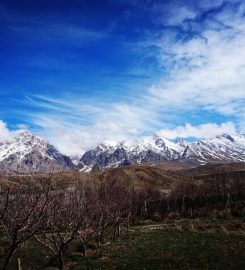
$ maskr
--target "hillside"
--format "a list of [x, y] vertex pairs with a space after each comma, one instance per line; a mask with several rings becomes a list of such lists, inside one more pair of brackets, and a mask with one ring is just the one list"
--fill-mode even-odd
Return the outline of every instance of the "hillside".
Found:
[[234, 177], [245, 178], [245, 163], [219, 164], [206, 165], [193, 167], [193, 165], [175, 162], [161, 162], [147, 165], [134, 165], [104, 170], [106, 171], [100, 171], [93, 173], [87, 173], [76, 171], [65, 172], [49, 174], [36, 174], [32, 175], [28, 174], [24, 175], [20, 174], [21, 175], [0, 175], [0, 183], [4, 183], [8, 185], [14, 185], [17, 187], [23, 184], [33, 184], [46, 179], [51, 178], [54, 184], [60, 187], [73, 185], [74, 183], [79, 182], [89, 186], [100, 182], [104, 182], [121, 184], [130, 188], [141, 188], [147, 186], [163, 191], [170, 190], [177, 184], [182, 181], [191, 181], [200, 179], [214, 179], [221, 175], [228, 174]]
[[135, 188], [147, 186], [161, 190], [170, 190], [173, 186], [175, 184], [180, 181], [188, 181], [191, 179], [187, 176], [184, 176], [177, 172], [169, 171], [164, 170], [158, 167], [148, 166], [144, 166], [137, 165], [133, 166], [130, 166], [117, 168], [104, 171], [99, 173], [98, 177], [100, 181], [107, 181], [119, 183], [123, 184], [129, 187], [137, 187]]
[[152, 166], [134, 165], [135, 166], [130, 166], [111, 169], [105, 171], [94, 173], [85, 173], [76, 171], [50, 174], [20, 175], [9, 175], [1, 176], [0, 182], [4, 183], [8, 185], [14, 185], [18, 186], [24, 184], [24, 185], [37, 183], [46, 179], [52, 178], [53, 183], [59, 187], [72, 185], [78, 181], [87, 185], [92, 185], [98, 182], [104, 182], [121, 184], [126, 186], [131, 189], [132, 188], [141, 188], [147, 186], [157, 189], [162, 190], [170, 190], [177, 182], [182, 181], [187, 181], [191, 179], [189, 176], [185, 176], [177, 172], [165, 170], [156, 166]]
[[184, 170], [183, 169], [179, 172], [182, 174], [186, 176], [193, 177], [204, 177], [213, 174], [227, 173], [238, 172], [245, 172], [245, 163], [243, 162], [239, 162], [237, 163], [229, 163], [213, 164], [209, 164], [201, 166], [197, 166], [193, 168], [191, 168]]

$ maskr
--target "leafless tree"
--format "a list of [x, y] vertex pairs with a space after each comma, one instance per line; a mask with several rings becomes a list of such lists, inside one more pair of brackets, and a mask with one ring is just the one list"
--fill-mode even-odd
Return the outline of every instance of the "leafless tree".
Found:
[[136, 191], [136, 195], [137, 207], [137, 215], [143, 218], [149, 218], [153, 217], [154, 213], [158, 210], [157, 203], [158, 202], [162, 199], [162, 195], [160, 191], [151, 187], [152, 186], [146, 185]]
[[76, 189], [70, 188], [61, 190], [57, 189], [52, 192], [50, 202], [45, 212], [45, 216], [43, 222], [42, 231], [39, 231], [39, 233], [34, 235], [35, 240], [38, 242], [51, 252], [54, 256], [58, 258], [59, 269], [64, 269], [64, 261], [68, 248], [72, 241], [76, 238], [78, 230], [79, 230], [82, 218], [81, 215], [81, 206], [82, 194]]
[[77, 232], [77, 238], [79, 241], [81, 245], [84, 256], [88, 255], [87, 254], [87, 245], [89, 241], [93, 239], [95, 227], [94, 226], [94, 220], [93, 220], [96, 202], [96, 196], [94, 196], [94, 191], [90, 188], [85, 188], [82, 184], [77, 187], [80, 191], [80, 194], [82, 194], [82, 198], [80, 202], [80, 206], [79, 208], [80, 214], [78, 218], [80, 219], [79, 222], [79, 229]]
[[1, 188], [0, 196], [0, 230], [3, 235], [4, 240], [2, 253], [1, 256], [3, 263], [2, 269], [6, 269], [8, 265], [16, 251], [22, 244], [28, 240], [39, 231], [40, 227], [42, 216], [46, 208], [49, 198], [50, 186], [45, 183], [42, 187], [33, 185], [24, 186], [20, 186], [17, 191], [15, 188]]

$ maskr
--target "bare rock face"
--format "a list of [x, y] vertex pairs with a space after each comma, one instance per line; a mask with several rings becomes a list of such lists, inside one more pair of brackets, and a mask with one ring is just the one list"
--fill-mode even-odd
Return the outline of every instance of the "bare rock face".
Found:
[[16, 135], [16, 137], [11, 141], [0, 144], [0, 171], [6, 171], [24, 173], [34, 172], [43, 173], [52, 172], [72, 170], [74, 166], [70, 158], [66, 156], [61, 154], [57, 149], [46, 141], [34, 135], [28, 131], [24, 131]]

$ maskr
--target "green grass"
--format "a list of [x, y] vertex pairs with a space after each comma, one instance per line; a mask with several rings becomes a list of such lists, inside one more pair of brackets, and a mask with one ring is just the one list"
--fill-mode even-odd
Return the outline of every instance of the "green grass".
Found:
[[153, 232], [144, 232], [132, 233], [124, 237], [111, 245], [102, 252], [102, 256], [104, 262], [98, 264], [95, 269], [182, 269], [245, 269], [244, 255], [243, 251], [245, 238], [235, 234], [214, 233], [200, 232], [197, 233], [189, 232], [180, 233], [176, 232], [172, 233], [168, 232], [155, 231]]
[[[153, 224], [149, 223], [142, 226], [134, 226], [129, 233], [125, 235], [113, 242], [105, 244], [99, 250], [90, 250], [90, 257], [84, 258], [76, 251], [75, 244], [72, 248], [66, 260], [66, 269], [72, 270], [113, 269], [145, 270], [192, 269], [234, 270], [245, 269], [245, 242], [244, 219], [241, 219], [215, 220], [210, 219], [204, 220], [182, 220], [174, 222], [160, 223]], [[16, 269], [16, 262], [18, 256], [22, 259], [22, 269], [54, 269], [55, 259], [36, 243], [32, 242], [24, 246], [16, 255], [9, 269]]]

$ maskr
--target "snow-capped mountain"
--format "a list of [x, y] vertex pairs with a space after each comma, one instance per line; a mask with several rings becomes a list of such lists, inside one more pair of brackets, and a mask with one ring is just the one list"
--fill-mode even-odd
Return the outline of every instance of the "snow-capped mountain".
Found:
[[96, 149], [86, 152], [82, 157], [79, 163], [80, 170], [88, 172], [96, 165], [97, 168], [102, 169], [117, 167], [132, 164], [138, 164], [151, 161], [169, 160], [173, 160], [181, 162], [189, 162], [197, 164], [217, 163], [228, 162], [245, 162], [245, 135], [229, 135], [225, 134], [211, 139], [203, 139], [197, 142], [192, 143], [188, 143], [184, 141], [179, 141], [173, 142], [165, 138], [154, 136], [144, 137], [134, 141], [112, 142], [107, 141], [99, 145]]
[[150, 161], [171, 160], [175, 160], [180, 158], [184, 152], [186, 147], [181, 144], [175, 143], [165, 138], [162, 138], [158, 136], [148, 136], [132, 141], [113, 142], [107, 141], [100, 144], [96, 149], [88, 151], [83, 155], [79, 163], [80, 168], [84, 171], [90, 171], [96, 163], [100, 169], [118, 167], [136, 163], [138, 164]]
[[75, 169], [79, 169], [82, 171], [87, 172], [109, 168], [113, 168], [133, 164], [142, 164], [146, 162], [157, 161], [171, 161], [188, 162], [198, 164], [234, 162], [245, 162], [245, 135], [224, 135], [209, 139], [204, 139], [191, 143], [179, 140], [173, 141], [157, 136], [150, 136], [144, 137], [131, 141], [122, 141], [120, 142], [106, 141], [100, 144], [93, 150], [87, 151], [80, 159], [77, 155], [71, 158], [60, 153], [53, 145], [28, 131], [25, 131], [17, 134], [13, 140], [6, 142], [0, 142], [0, 171], [17, 171], [22, 173], [33, 172], [40, 172], [61, 171]]
[[70, 158], [66, 156], [61, 154], [55, 147], [39, 137], [34, 135], [28, 131], [23, 131], [15, 136], [13, 140], [6, 142], [0, 144], [0, 170], [5, 171], [17, 171], [21, 173], [32, 172], [45, 172], [66, 170], [75, 168]]
[[216, 136], [215, 138], [207, 139], [203, 139], [197, 142], [188, 145], [185, 150], [183, 154], [181, 159], [185, 161], [190, 161], [194, 163], [202, 164], [222, 162], [245, 162], [245, 135], [231, 135], [225, 134], [220, 136]]

